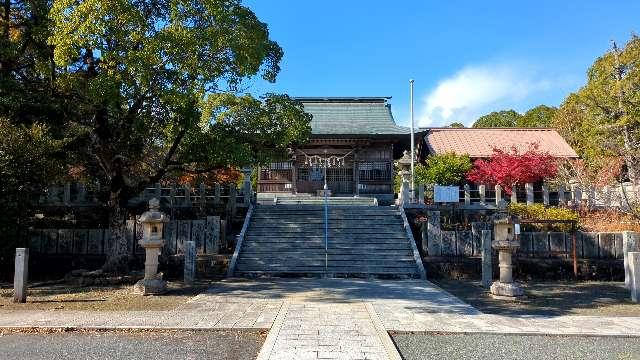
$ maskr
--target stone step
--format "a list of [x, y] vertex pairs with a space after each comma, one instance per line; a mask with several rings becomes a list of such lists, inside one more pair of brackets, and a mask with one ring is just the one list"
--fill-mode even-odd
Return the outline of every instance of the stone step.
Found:
[[[247, 237], [245, 244], [279, 244], [295, 246], [298, 245], [305, 246], [303, 245], [324, 244], [325, 242], [325, 238], [321, 237], [290, 238], [266, 237]], [[328, 244], [351, 244], [362, 245], [391, 244], [404, 244], [403, 239], [383, 237], [377, 238], [338, 238], [334, 237], [326, 240]]]
[[[395, 273], [410, 274], [416, 274], [415, 263], [414, 266], [408, 267], [397, 267], [375, 266], [358, 265], [352, 266], [333, 266], [327, 267], [327, 273], [357, 273], [380, 274], [391, 274]], [[294, 273], [299, 272], [320, 271], [324, 272], [325, 268], [324, 264], [320, 265], [280, 266], [271, 266], [260, 264], [249, 266], [243, 266], [238, 263], [238, 271], [241, 272], [266, 271], [289, 272]]]
[[[413, 256], [413, 253], [411, 249], [391, 249], [387, 250], [383, 253], [358, 248], [354, 249], [330, 249], [326, 252], [331, 256], [337, 256], [346, 257], [351, 256], [376, 258], [380, 256], [389, 257], [396, 257], [401, 258], [405, 256]], [[324, 257], [325, 252], [323, 247], [314, 249], [288, 249], [276, 251], [264, 251], [257, 249], [243, 249], [243, 257], [269, 257], [290, 256], [299, 257], [301, 258], [307, 256], [320, 256]]]

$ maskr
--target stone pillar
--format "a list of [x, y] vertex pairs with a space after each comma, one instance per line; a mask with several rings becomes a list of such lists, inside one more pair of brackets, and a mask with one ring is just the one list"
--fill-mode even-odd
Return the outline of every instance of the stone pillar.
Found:
[[581, 205], [582, 197], [582, 193], [581, 189], [578, 184], [572, 184], [571, 186], [572, 204], [575, 208]]
[[196, 246], [194, 241], [185, 241], [184, 266], [184, 284], [193, 284], [196, 276]]
[[420, 227], [421, 233], [421, 247], [423, 252], [426, 256], [429, 252], [428, 245], [429, 244], [428, 237], [428, 227], [429, 221], [427, 220], [428, 221], [422, 223]]
[[84, 183], [78, 183], [77, 186], [77, 202], [82, 204], [86, 203], [86, 188]]
[[631, 300], [636, 303], [640, 302], [640, 252], [631, 252], [627, 255], [629, 255], [630, 282]]
[[495, 203], [497, 207], [502, 200], [502, 189], [500, 185], [495, 185]]
[[533, 184], [529, 183], [527, 183], [525, 184], [526, 196], [526, 201], [527, 205], [533, 205], [534, 201], [534, 193]]
[[432, 211], [428, 213], [429, 216], [427, 230], [428, 246], [427, 251], [429, 256], [439, 256], [440, 254], [441, 233], [440, 220], [440, 211]]
[[410, 172], [403, 169], [400, 173], [402, 180], [402, 182], [398, 198], [398, 204], [399, 206], [403, 206], [408, 203], [409, 203], [409, 190]]
[[490, 288], [492, 281], [492, 261], [491, 234], [491, 230], [481, 230], [482, 260], [482, 286], [486, 288]]
[[513, 271], [512, 260], [512, 253], [508, 251], [499, 251], [499, 260], [500, 278], [500, 282], [505, 283], [513, 283], [512, 269]]
[[596, 207], [596, 194], [595, 187], [593, 186], [589, 186], [587, 190], [588, 191], [587, 196], [587, 204], [590, 209], [592, 209]]
[[629, 253], [634, 252], [640, 251], [640, 233], [636, 233], [625, 231], [623, 234], [623, 255], [625, 278], [625, 287], [630, 289], [631, 277], [630, 268]]
[[27, 295], [28, 268], [29, 252], [29, 248], [17, 248], [15, 256], [14, 289], [14, 295], [13, 302], [25, 303]]
[[514, 204], [518, 202], [517, 197], [517, 190], [515, 185], [512, 185], [511, 190], [510, 202]]
[[547, 186], [543, 184], [542, 188], [542, 192], [543, 202], [544, 206], [549, 206], [550, 201], [549, 200], [549, 190]]
[[470, 186], [467, 184], [465, 184], [463, 188], [464, 188], [464, 197], [465, 205], [470, 205], [471, 201]]
[[479, 185], [478, 187], [480, 202], [481, 204], [485, 204], [486, 202], [486, 186], [484, 185]]
[[559, 185], [558, 188], [558, 205], [560, 206], [564, 206], [566, 205], [565, 194], [565, 190], [566, 190], [564, 185]]
[[243, 188], [244, 200], [243, 198], [244, 205], [248, 207], [251, 202], [252, 197], [253, 193], [252, 188], [251, 177], [252, 169], [250, 168], [243, 168], [242, 170], [244, 178], [243, 184]]
[[423, 204], [426, 202], [424, 201], [425, 195], [425, 184], [424, 186], [423, 184], [418, 186], [418, 202], [419, 204]]
[[607, 185], [605, 185], [602, 190], [602, 195], [603, 205], [605, 209], [608, 209], [611, 205], [611, 196], [610, 187]]

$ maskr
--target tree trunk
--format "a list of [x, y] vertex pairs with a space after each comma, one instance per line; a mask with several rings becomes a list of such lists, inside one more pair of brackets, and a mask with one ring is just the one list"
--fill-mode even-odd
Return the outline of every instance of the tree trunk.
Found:
[[126, 224], [127, 216], [127, 210], [119, 204], [117, 193], [110, 193], [109, 228], [111, 239], [109, 248], [104, 252], [108, 255], [106, 261], [103, 266], [103, 270], [110, 273], [123, 274], [129, 272], [129, 263], [131, 256], [131, 250], [132, 244], [129, 243]]
[[639, 182], [638, 175], [639, 177], [638, 171], [640, 171], [637, 167], [638, 167], [638, 160], [634, 153], [634, 146], [632, 138], [631, 132], [628, 125], [623, 126], [623, 135], [625, 152], [624, 153], [624, 160], [627, 167], [628, 176], [631, 182], [635, 184]]

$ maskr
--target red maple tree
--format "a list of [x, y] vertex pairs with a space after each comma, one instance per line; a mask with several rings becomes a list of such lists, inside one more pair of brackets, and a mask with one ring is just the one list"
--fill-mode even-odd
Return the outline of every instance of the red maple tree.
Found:
[[534, 183], [549, 177], [554, 177], [557, 172], [556, 159], [547, 152], [539, 151], [539, 143], [531, 143], [528, 150], [522, 153], [515, 147], [511, 147], [510, 151], [506, 151], [498, 148], [494, 148], [492, 156], [489, 160], [479, 159], [474, 162], [474, 167], [467, 175], [467, 180], [476, 183], [491, 185], [500, 185], [504, 190], [507, 195], [511, 195], [511, 187], [517, 185], [528, 183]]

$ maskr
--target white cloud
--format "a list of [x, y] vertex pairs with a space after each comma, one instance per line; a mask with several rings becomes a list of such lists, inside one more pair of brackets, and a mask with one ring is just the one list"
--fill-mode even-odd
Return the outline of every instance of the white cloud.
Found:
[[420, 126], [443, 126], [455, 122], [461, 122], [468, 126], [480, 116], [492, 111], [506, 109], [515, 107], [531, 94], [549, 89], [552, 81], [536, 78], [536, 74], [526, 66], [514, 64], [489, 64], [485, 65], [467, 66], [451, 76], [439, 82], [435, 88], [424, 97], [421, 111], [417, 121]]

